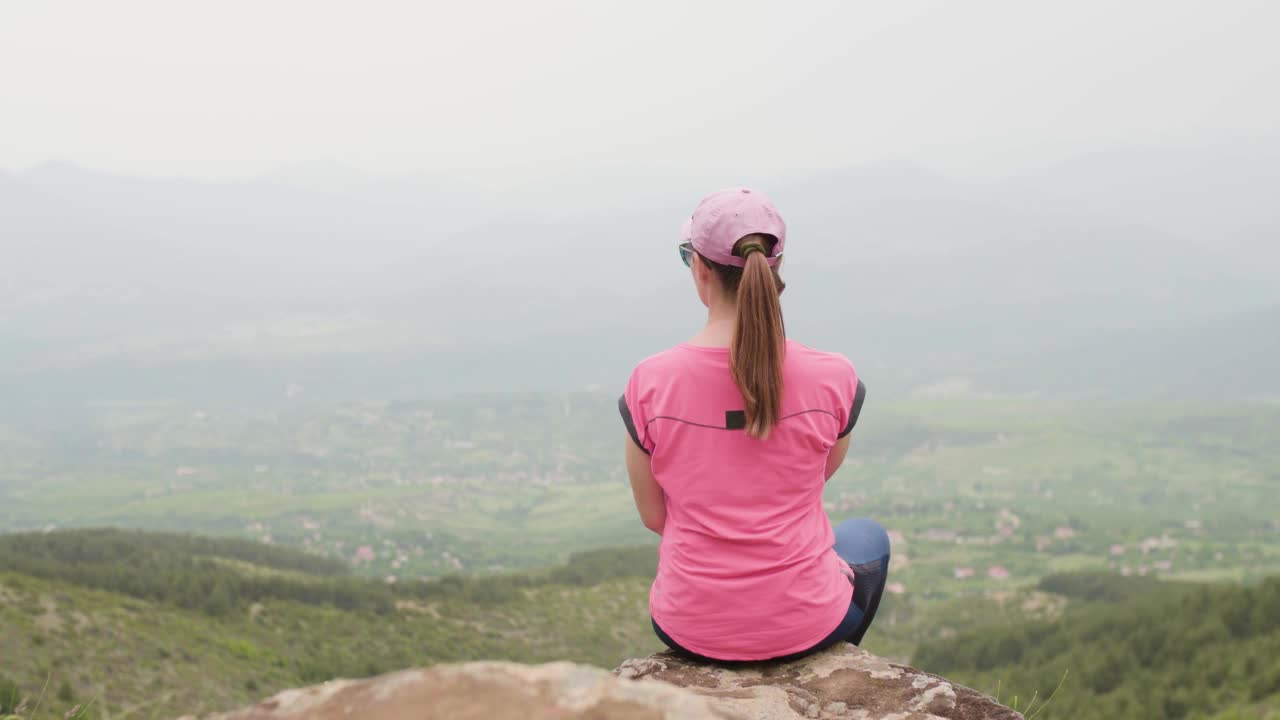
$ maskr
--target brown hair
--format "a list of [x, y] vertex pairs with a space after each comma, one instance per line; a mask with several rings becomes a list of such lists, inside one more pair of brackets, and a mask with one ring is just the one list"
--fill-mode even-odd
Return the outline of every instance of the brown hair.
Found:
[[730, 360], [732, 377], [743, 397], [746, 420], [746, 433], [764, 440], [780, 418], [785, 342], [785, 330], [779, 297], [785, 286], [776, 268], [768, 264], [767, 256], [771, 255], [776, 239], [770, 235], [752, 234], [741, 239], [735, 244], [734, 255], [747, 257], [745, 267], [720, 264], [700, 258], [715, 271], [726, 291], [736, 295], [737, 322], [730, 350]]

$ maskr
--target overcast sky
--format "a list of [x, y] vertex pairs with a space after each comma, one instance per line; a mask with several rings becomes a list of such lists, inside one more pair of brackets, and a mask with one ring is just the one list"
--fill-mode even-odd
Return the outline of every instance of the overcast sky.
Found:
[[0, 169], [20, 169], [54, 159], [116, 172], [212, 178], [246, 177], [292, 165], [340, 164], [373, 173], [424, 172], [457, 176], [494, 186], [598, 167], [645, 166], [661, 170], [780, 172], [850, 164], [899, 156], [980, 157], [1003, 148], [1076, 140], [1132, 141], [1199, 133], [1274, 139], [1280, 123], [1280, 2], [1067, 1], [1063, 2], [707, 2], [651, 0], [640, 2], [416, 2], [288, 0], [0, 2]]

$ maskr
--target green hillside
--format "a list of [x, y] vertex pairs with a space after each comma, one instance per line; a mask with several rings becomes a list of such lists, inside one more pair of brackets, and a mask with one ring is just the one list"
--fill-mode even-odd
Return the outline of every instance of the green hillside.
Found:
[[[275, 549], [254, 557], [252, 544], [128, 531], [94, 530], [0, 537], [0, 711], [8, 711], [3, 688], [12, 683], [31, 709], [48, 683], [38, 718], [62, 718], [73, 706], [93, 701], [88, 717], [172, 718], [183, 713], [232, 708], [283, 689], [339, 677], [363, 676], [425, 664], [486, 658], [534, 662], [569, 659], [611, 668], [625, 658], [661, 649], [647, 624], [647, 590], [654, 560], [651, 548], [594, 551], [573, 556], [568, 564], [538, 572], [485, 578], [448, 577], [428, 583], [400, 585], [300, 570], [308, 555]], [[213, 604], [188, 602], [193, 573], [207, 571], [220, 601]]]
[[1045, 699], [1061, 682], [1062, 688], [1037, 718], [1160, 720], [1182, 718], [1280, 718], [1280, 576], [1249, 586], [1163, 583], [1090, 574], [1046, 577], [1039, 586], [1077, 597], [1060, 620], [985, 627], [920, 646], [914, 658], [919, 667], [993, 693], [998, 690], [1002, 699], [1020, 698], [1023, 707], [1034, 694]]
[[[86, 718], [162, 718], [240, 706], [285, 688], [439, 662], [493, 659], [535, 662], [570, 660], [605, 667], [661, 649], [648, 624], [647, 594], [657, 558], [651, 547], [605, 549], [572, 555], [568, 563], [538, 571], [477, 577], [454, 575], [426, 582], [390, 583], [355, 576], [302, 552], [244, 542], [171, 534], [101, 529], [0, 536], [0, 711], [12, 711], [9, 695], [29, 699], [25, 718], [46, 685], [38, 719], [59, 718], [74, 707], [92, 702]], [[939, 601], [911, 594], [887, 596], [865, 648], [1025, 705], [1033, 693], [1045, 697], [1068, 672], [1063, 688], [1038, 718], [1266, 718], [1280, 697], [1280, 577], [1249, 586], [1162, 582], [1149, 578], [1087, 573], [1048, 576], [1036, 585]], [[192, 602], [191, 587], [212, 588], [218, 602]]]
[[[127, 530], [95, 529], [0, 536], [0, 680], [11, 679], [33, 703], [45, 682], [71, 700], [53, 702], [46, 717], [56, 718], [75, 704], [96, 699], [111, 717], [171, 717], [182, 712], [234, 707], [282, 689], [341, 676], [362, 676], [428, 663], [492, 658], [534, 662], [569, 660], [611, 668], [624, 659], [663, 649], [649, 627], [646, 597], [657, 563], [653, 547], [610, 548], [573, 554], [565, 564], [536, 571], [476, 577], [455, 575], [430, 581], [392, 584], [351, 576], [302, 552], [247, 542]], [[867, 649], [906, 662], [914, 646], [982, 622], [1001, 624], [1060, 616], [1065, 600], [1028, 588], [988, 597], [980, 595], [941, 603], [917, 600], [911, 595], [886, 597]], [[192, 587], [206, 588], [218, 601], [193, 601]]]

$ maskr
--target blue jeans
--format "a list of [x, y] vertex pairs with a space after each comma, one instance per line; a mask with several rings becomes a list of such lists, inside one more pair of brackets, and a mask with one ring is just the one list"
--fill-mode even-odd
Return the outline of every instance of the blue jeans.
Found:
[[[827, 648], [843, 640], [858, 646], [873, 621], [886, 584], [890, 557], [890, 547], [887, 532], [876, 522], [866, 517], [844, 520], [834, 528], [835, 542], [833, 547], [837, 554], [850, 565], [855, 574], [854, 589], [851, 603], [843, 620], [827, 637], [805, 650], [771, 659], [785, 661], [797, 659]], [[683, 648], [651, 619], [652, 627], [659, 639], [675, 652], [694, 659], [712, 662], [729, 662], [703, 656]]]

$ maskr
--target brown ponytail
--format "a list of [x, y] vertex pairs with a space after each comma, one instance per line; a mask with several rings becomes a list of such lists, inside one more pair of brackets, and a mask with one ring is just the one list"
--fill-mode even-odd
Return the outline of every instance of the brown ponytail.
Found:
[[780, 418], [783, 377], [782, 373], [785, 345], [785, 332], [779, 296], [785, 286], [775, 269], [769, 266], [767, 259], [776, 241], [771, 235], [750, 235], [739, 240], [733, 254], [745, 257], [747, 265], [743, 268], [706, 261], [717, 273], [726, 291], [736, 293], [737, 323], [730, 350], [732, 377], [743, 397], [746, 420], [746, 432], [753, 437], [765, 439]]

